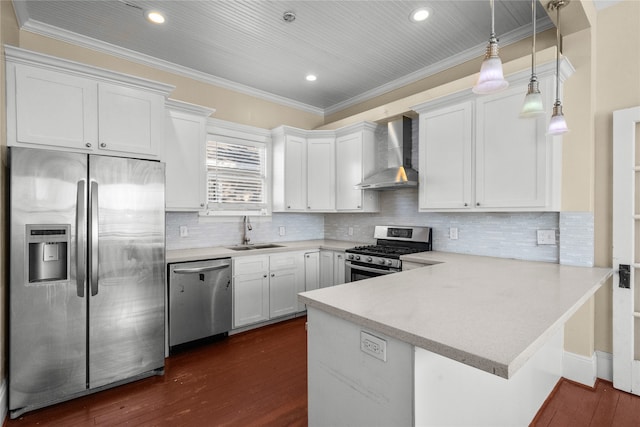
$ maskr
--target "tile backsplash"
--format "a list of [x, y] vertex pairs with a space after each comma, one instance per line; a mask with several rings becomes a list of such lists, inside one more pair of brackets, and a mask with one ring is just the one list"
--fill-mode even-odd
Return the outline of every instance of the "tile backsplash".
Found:
[[[325, 214], [324, 229], [325, 239], [351, 240], [357, 242], [374, 242], [373, 233], [375, 225], [405, 225], [428, 226], [433, 227], [433, 250], [461, 253], [540, 261], [558, 262], [559, 252], [558, 245], [537, 245], [537, 229], [558, 229], [559, 214], [554, 212], [534, 213], [529, 212], [515, 213], [418, 213], [418, 197], [416, 188], [381, 192], [381, 212], [373, 214]], [[456, 227], [458, 231], [458, 240], [449, 239], [449, 227]], [[349, 227], [353, 228], [353, 235], [348, 236]]]
[[[166, 215], [166, 246], [167, 250], [196, 248], [227, 245], [236, 245], [242, 243], [243, 217], [200, 217], [197, 213], [189, 212], [181, 213], [169, 211]], [[247, 236], [251, 239], [251, 243], [281, 242], [301, 240], [324, 239], [324, 214], [307, 214], [275, 213], [270, 217], [249, 217], [252, 230], [247, 232]], [[187, 226], [188, 237], [180, 237], [180, 226]], [[280, 227], [284, 227], [284, 235], [280, 236]]]

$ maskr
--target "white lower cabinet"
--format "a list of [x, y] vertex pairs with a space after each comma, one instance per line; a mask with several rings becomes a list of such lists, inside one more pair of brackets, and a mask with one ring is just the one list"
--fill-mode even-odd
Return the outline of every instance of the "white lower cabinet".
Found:
[[327, 250], [322, 250], [320, 253], [320, 262], [319, 285], [320, 288], [333, 286], [345, 283], [345, 260], [343, 252], [339, 252]]
[[[315, 290], [319, 288], [320, 278], [320, 252], [318, 251], [305, 253], [304, 265], [305, 271], [305, 275], [304, 286], [299, 291], [299, 292]], [[298, 309], [299, 312], [306, 310], [306, 304], [298, 302]]]
[[300, 292], [301, 283], [304, 284], [305, 273], [304, 268], [304, 252], [289, 252], [270, 255], [261, 255], [233, 258], [233, 295], [234, 329], [244, 326], [295, 313], [298, 311], [297, 293]]

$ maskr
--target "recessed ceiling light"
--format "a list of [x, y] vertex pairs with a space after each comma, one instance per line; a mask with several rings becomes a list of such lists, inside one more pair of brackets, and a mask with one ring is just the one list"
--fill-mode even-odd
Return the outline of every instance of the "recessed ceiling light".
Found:
[[312, 82], [317, 80], [317, 76], [313, 74], [309, 74], [306, 76], [306, 80]]
[[157, 24], [161, 24], [165, 22], [165, 18], [163, 14], [160, 12], [156, 10], [147, 10], [143, 13], [148, 21]]
[[414, 10], [413, 10], [409, 17], [412, 22], [422, 22], [424, 21], [430, 16], [431, 12], [429, 8], [425, 7], [421, 7]]

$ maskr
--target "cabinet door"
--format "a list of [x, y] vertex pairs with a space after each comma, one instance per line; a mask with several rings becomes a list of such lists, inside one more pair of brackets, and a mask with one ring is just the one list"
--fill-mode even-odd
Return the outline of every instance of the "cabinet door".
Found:
[[419, 130], [419, 209], [472, 208], [472, 140], [473, 134], [472, 105], [470, 101], [461, 104], [420, 115]]
[[286, 210], [305, 210], [307, 206], [306, 193], [306, 139], [291, 135], [286, 135], [285, 140], [285, 162], [284, 164], [286, 169], [284, 187], [285, 185], [285, 206]]
[[363, 165], [362, 161], [363, 153], [361, 132], [339, 137], [336, 140], [336, 210], [358, 210], [362, 208], [363, 191], [354, 189], [354, 186], [362, 181], [363, 177]]
[[269, 319], [269, 278], [267, 273], [255, 273], [235, 276], [233, 280], [233, 298], [234, 328], [240, 327]]
[[477, 99], [476, 170], [476, 208], [498, 208], [509, 207], [514, 208], [541, 207], [545, 205], [546, 140], [545, 129], [546, 116], [535, 119], [520, 119], [519, 114], [522, 103], [522, 90], [514, 89]]
[[270, 306], [269, 316], [272, 318], [294, 313], [298, 310], [297, 296], [299, 283], [303, 283], [303, 276], [299, 269], [287, 269], [283, 270], [272, 271], [270, 274], [269, 290]]
[[[305, 253], [305, 272], [304, 289], [298, 292], [306, 291], [314, 290], [319, 288], [319, 252]], [[302, 311], [305, 310], [305, 304], [298, 302], [298, 311]]]
[[[17, 143], [29, 143], [78, 149], [82, 151], [90, 151], [96, 146], [98, 134], [97, 107], [97, 83], [87, 79], [53, 71], [21, 65], [15, 65], [15, 91], [7, 99], [15, 97], [15, 138]], [[14, 125], [11, 121], [7, 125], [10, 132]]]
[[167, 116], [165, 139], [166, 187], [165, 186], [166, 210], [173, 211], [195, 211], [204, 209], [206, 198], [206, 176], [205, 153], [206, 147], [205, 118], [177, 111], [168, 111]]
[[333, 286], [335, 285], [334, 268], [334, 253], [331, 251], [320, 251], [320, 264], [319, 287], [321, 288]]
[[333, 284], [336, 285], [344, 284], [346, 280], [345, 275], [345, 257], [344, 253], [340, 252], [334, 252], [334, 279]]
[[146, 157], [157, 157], [163, 142], [164, 122], [164, 99], [161, 95], [141, 90], [104, 83], [99, 83], [99, 146], [101, 150], [113, 151], [138, 155]]
[[324, 211], [331, 211], [335, 209], [335, 138], [307, 138], [307, 206], [309, 210]]

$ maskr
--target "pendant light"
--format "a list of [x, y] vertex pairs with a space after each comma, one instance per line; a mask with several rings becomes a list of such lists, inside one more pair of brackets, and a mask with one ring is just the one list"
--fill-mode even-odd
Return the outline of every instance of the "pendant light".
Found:
[[498, 42], [495, 33], [494, 0], [490, 0], [491, 14], [491, 32], [484, 59], [482, 63], [479, 77], [477, 83], [472, 89], [475, 94], [488, 94], [498, 92], [507, 88], [509, 84], [504, 78], [501, 59], [498, 55]]
[[559, 95], [559, 75], [560, 53], [560, 48], [561, 44], [560, 37], [560, 8], [568, 4], [569, 0], [551, 0], [547, 6], [548, 10], [556, 10], [557, 14], [556, 27], [557, 48], [556, 59], [556, 97], [553, 109], [553, 113], [549, 123], [548, 133], [551, 135], [560, 135], [569, 131], [562, 109], [562, 104]]
[[535, 62], [536, 48], [536, 4], [537, 0], [532, 0], [532, 22], [533, 26], [532, 47], [532, 64], [531, 69], [532, 69], [530, 81], [528, 85], [528, 89], [520, 115], [523, 118], [532, 118], [544, 114], [544, 107], [535, 70], [536, 60]]

